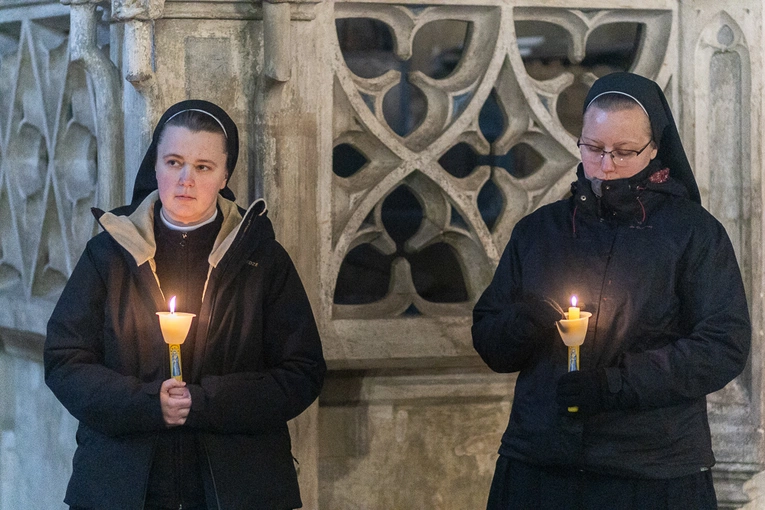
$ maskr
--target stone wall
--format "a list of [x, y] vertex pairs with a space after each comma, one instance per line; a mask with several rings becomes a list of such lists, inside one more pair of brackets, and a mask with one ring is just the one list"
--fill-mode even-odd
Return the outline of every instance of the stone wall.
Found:
[[514, 377], [497, 377], [487, 369], [462, 369], [378, 371], [359, 373], [336, 372], [329, 378], [322, 402], [319, 424], [320, 470], [320, 508], [335, 509], [367, 508], [372, 509], [457, 509], [480, 508], [487, 496], [494, 468], [499, 438], [507, 425]]
[[77, 423], [59, 403], [44, 384], [40, 345], [32, 338], [23, 338], [25, 343], [34, 345], [36, 349], [18, 348], [13, 346], [7, 333], [3, 337], [5, 351], [0, 358], [0, 382], [4, 391], [0, 401], [0, 506], [3, 510], [18, 509], [64, 509], [63, 496], [71, 469], [71, 462], [75, 447], [74, 437]]
[[749, 366], [742, 375], [720, 392], [710, 396], [708, 407], [718, 465], [715, 471], [718, 493], [723, 500], [742, 502], [747, 500], [739, 486], [763, 462], [762, 421], [762, 348], [762, 274], [762, 148], [762, 94], [756, 90], [762, 86], [762, 10], [760, 5], [726, 2], [699, 1], [680, 5], [680, 21], [684, 33], [680, 44], [681, 66], [678, 101], [681, 106], [682, 136], [700, 188], [703, 203], [725, 226], [734, 245], [747, 289], [753, 325], [753, 342]]
[[98, 155], [97, 122], [92, 83], [81, 66], [71, 64], [68, 43], [70, 8], [56, 3], [32, 5], [20, 2], [5, 2], [0, 8], [0, 344], [0, 507], [4, 510], [28, 508], [65, 509], [62, 501], [74, 450], [75, 420], [63, 409], [44, 384], [41, 359], [46, 320], [87, 239], [96, 231], [89, 209], [101, 199], [99, 192], [110, 180], [107, 163]]
[[490, 373], [473, 352], [470, 340], [470, 310], [491, 276], [515, 222], [531, 210], [566, 194], [577, 160], [576, 140], [582, 97], [596, 76], [613, 69], [630, 69], [659, 81], [670, 99], [699, 182], [704, 203], [728, 228], [744, 273], [756, 333], [749, 369], [708, 401], [718, 463], [714, 473], [722, 506], [735, 509], [757, 494], [760, 476], [742, 487], [762, 467], [762, 72], [762, 7], [756, 0], [646, 0], [637, 9], [633, 2], [559, 0], [428, 2], [409, 7], [397, 2], [114, 1], [108, 5], [79, 0], [70, 4], [6, 0], [0, 7], [0, 383], [0, 509], [61, 508], [77, 425], [43, 385], [40, 355], [48, 315], [85, 242], [97, 229], [88, 209], [124, 203], [155, 122], [168, 105], [192, 96], [220, 103], [239, 125], [242, 150], [231, 184], [241, 205], [265, 196], [280, 241], [293, 256], [311, 298], [331, 371], [319, 403], [291, 424], [306, 509], [479, 509], [484, 503], [512, 399], [514, 377]]

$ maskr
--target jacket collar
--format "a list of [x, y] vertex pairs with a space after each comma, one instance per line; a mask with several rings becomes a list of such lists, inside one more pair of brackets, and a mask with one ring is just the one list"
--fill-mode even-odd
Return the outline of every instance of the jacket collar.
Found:
[[[148, 262], [153, 263], [153, 259], [156, 252], [156, 242], [154, 236], [154, 206], [159, 198], [159, 193], [155, 190], [146, 197], [130, 215], [122, 215], [111, 212], [104, 212], [98, 209], [92, 210], [103, 229], [110, 234], [112, 238], [130, 254], [138, 266]], [[240, 209], [235, 203], [221, 196], [217, 196], [217, 204], [223, 215], [223, 221], [212, 250], [207, 261], [215, 268], [233, 244], [242, 227], [243, 219]], [[258, 217], [266, 215], [266, 205], [264, 199], [259, 199], [250, 206], [243, 217]]]
[[641, 171], [632, 177], [603, 181], [601, 188], [601, 196], [597, 196], [593, 191], [591, 181], [586, 178], [581, 163], [577, 170], [577, 180], [571, 186], [572, 198], [576, 207], [584, 212], [592, 214], [602, 218], [611, 218], [622, 221], [635, 222], [639, 224], [644, 223], [652, 210], [668, 196], [688, 197], [688, 192], [684, 185], [671, 177], [669, 173], [658, 159], [654, 159]]
[[[208, 258], [208, 261], [213, 268], [217, 267], [224, 256], [230, 249], [236, 239], [245, 233], [242, 229], [251, 224], [254, 220], [266, 217], [267, 210], [265, 200], [259, 199], [252, 203], [243, 216], [239, 213], [241, 212], [234, 202], [229, 201], [221, 196], [218, 196], [218, 205], [221, 206], [221, 202], [225, 202], [229, 204], [228, 214], [224, 210], [224, 220], [219, 234], [215, 242], [213, 249]], [[274, 237], [273, 231], [269, 221], [266, 226], [268, 229], [267, 235]]]
[[119, 215], [94, 209], [93, 212], [102, 228], [135, 259], [136, 265], [140, 266], [154, 257], [156, 250], [156, 245], [154, 237], [154, 204], [158, 198], [158, 191], [154, 191], [142, 201], [136, 209], [128, 216]]

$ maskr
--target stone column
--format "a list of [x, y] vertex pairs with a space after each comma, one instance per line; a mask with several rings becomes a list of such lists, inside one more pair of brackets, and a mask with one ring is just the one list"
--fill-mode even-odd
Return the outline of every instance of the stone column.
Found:
[[740, 510], [762, 510], [765, 506], [765, 471], [762, 471], [753, 477], [744, 484], [744, 490], [750, 502], [741, 507]]
[[[679, 116], [682, 120], [681, 134], [699, 185], [703, 204], [725, 227], [734, 245], [747, 292], [753, 328], [750, 362], [743, 374], [722, 390], [708, 397], [708, 409], [717, 464], [714, 469], [718, 497], [728, 509], [744, 503], [749, 499], [742, 489], [743, 482], [760, 470], [763, 462], [763, 311], [762, 278], [763, 272], [762, 169], [763, 165], [762, 114], [763, 13], [761, 3], [756, 1], [710, 0], [681, 1], [680, 10], [681, 40]], [[747, 484], [749, 495], [763, 479], [759, 476]]]
[[123, 203], [129, 203], [132, 193], [132, 186], [143, 155], [150, 142], [154, 122], [162, 112], [155, 72], [155, 43], [154, 39], [155, 21], [163, 16], [164, 0], [113, 0], [111, 8], [112, 21], [119, 23], [120, 29], [114, 33], [121, 35], [121, 41], [115, 37], [122, 52], [120, 58], [122, 65], [122, 74], [128, 85], [123, 83], [122, 108], [124, 115], [124, 144], [131, 149], [125, 152]]
[[[323, 220], [320, 211], [320, 181], [331, 169], [331, 104], [332, 76], [327, 62], [326, 39], [332, 34], [333, 25], [327, 5], [312, 2], [263, 2], [263, 71], [258, 77], [254, 100], [254, 120], [249, 140], [253, 153], [255, 171], [251, 183], [251, 190], [263, 195], [269, 205], [269, 215], [274, 223], [278, 238], [293, 258], [314, 307], [314, 314], [321, 325], [322, 317], [318, 304], [320, 277], [320, 225]], [[319, 408], [318, 402], [291, 423], [294, 453], [300, 463], [300, 485], [305, 509], [319, 508], [318, 432]]]
[[102, 172], [98, 182], [96, 207], [106, 210], [122, 205], [124, 192], [123, 157], [123, 120], [121, 104], [121, 83], [118, 70], [107, 54], [98, 48], [96, 42], [96, 7], [99, 2], [92, 0], [62, 0], [62, 3], [70, 5], [70, 60], [73, 64], [82, 66], [83, 70], [91, 80], [96, 101], [96, 116], [98, 137], [97, 166]]

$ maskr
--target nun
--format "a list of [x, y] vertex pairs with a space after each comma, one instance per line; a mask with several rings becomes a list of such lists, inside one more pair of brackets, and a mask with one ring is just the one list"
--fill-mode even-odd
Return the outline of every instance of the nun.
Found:
[[[722, 225], [702, 207], [698, 188], [663, 91], [655, 82], [631, 73], [613, 73], [596, 80], [585, 101], [582, 133], [577, 143], [582, 158], [568, 198], [539, 208], [516, 224], [493, 279], [474, 308], [472, 334], [475, 349], [490, 368], [501, 373], [518, 373], [509, 422], [502, 438], [487, 508], [492, 510], [525, 509], [717, 509], [711, 469], [714, 464], [705, 396], [722, 388], [745, 369], [752, 335], [744, 287], [732, 245]], [[567, 351], [555, 326], [574, 295], [581, 310], [592, 314], [580, 352], [578, 371], [569, 371]]]
[[[190, 100], [176, 104], [162, 115], [136, 177], [132, 203], [111, 212], [93, 211], [103, 230], [88, 242], [49, 320], [44, 355], [46, 383], [64, 406], [79, 422], [72, 474], [64, 500], [72, 509], [115, 510], [252, 510], [286, 510], [302, 506], [287, 424], [318, 397], [326, 370], [319, 335], [307, 297], [291, 258], [276, 240], [263, 199], [242, 210], [227, 184], [236, 165], [239, 148], [238, 128], [222, 108], [206, 101]], [[164, 341], [157, 313], [167, 311], [174, 296], [176, 311], [195, 314], [175, 365], [183, 374], [171, 378], [170, 353]]]

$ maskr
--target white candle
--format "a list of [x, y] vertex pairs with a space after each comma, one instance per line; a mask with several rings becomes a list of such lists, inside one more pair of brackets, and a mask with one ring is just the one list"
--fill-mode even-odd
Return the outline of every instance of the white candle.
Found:
[[179, 345], [185, 342], [192, 320], [195, 315], [191, 313], [175, 312], [175, 306], [176, 298], [174, 295], [169, 302], [170, 312], [156, 312], [159, 317], [160, 325], [165, 342], [170, 345]]
[[576, 296], [572, 296], [571, 301], [571, 305], [568, 309], [568, 313], [567, 318], [569, 320], [576, 320], [580, 318], [580, 308], [576, 306], [577, 304], [577, 300]]
[[192, 320], [195, 315], [191, 313], [175, 312], [176, 297], [174, 295], [169, 302], [170, 312], [155, 312], [159, 317], [160, 325], [164, 340], [168, 344], [169, 352], [171, 377], [181, 381], [182, 379], [182, 372], [180, 344], [184, 343], [191, 325]]

